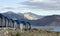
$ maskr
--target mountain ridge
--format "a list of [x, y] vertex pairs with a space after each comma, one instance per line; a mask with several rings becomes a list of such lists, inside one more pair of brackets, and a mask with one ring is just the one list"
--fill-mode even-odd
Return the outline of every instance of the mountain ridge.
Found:
[[[8, 13], [2, 13], [3, 15], [9, 18], [12, 18], [14, 20], [21, 20], [28, 21], [32, 24], [30, 25], [41, 26], [60, 26], [60, 15], [53, 15], [45, 16], [41, 16], [43, 17], [36, 20], [35, 21], [35, 17], [33, 17], [33, 20], [30, 19], [30, 20], [24, 17], [28, 15], [23, 16], [25, 15], [21, 13], [17, 14], [19, 13], [15, 14], [17, 13], [13, 13], [9, 11]], [[30, 17], [34, 16], [39, 16], [40, 15], [36, 15], [32, 13], [26, 13], [31, 16]], [[29, 18], [29, 17], [28, 17], [28, 18]]]
[[[47, 16], [43, 18], [38, 20], [34, 20], [30, 21], [32, 25], [33, 25], [37, 26], [35, 25], [40, 26], [60, 26], [60, 15], [50, 15], [52, 16]], [[36, 23], [35, 24], [35, 22], [36, 22]]]
[[[5, 13], [2, 13], [3, 15], [8, 17], [9, 18], [14, 18], [14, 17], [18, 19], [20, 20], [24, 19], [22, 20], [26, 19], [30, 20], [32, 19], [27, 19], [30, 17], [34, 18], [32, 20], [35, 20], [35, 18], [40, 19], [39, 16], [40, 18], [40, 16], [32, 13], [26, 13], [29, 14], [29, 17], [24, 13], [15, 13], [11, 11], [9, 11]], [[27, 16], [28, 18], [25, 17]], [[34, 16], [35, 17], [33, 17], [33, 16]], [[42, 17], [43, 16], [41, 16], [41, 17]], [[19, 19], [19, 18], [20, 18], [21, 19]]]

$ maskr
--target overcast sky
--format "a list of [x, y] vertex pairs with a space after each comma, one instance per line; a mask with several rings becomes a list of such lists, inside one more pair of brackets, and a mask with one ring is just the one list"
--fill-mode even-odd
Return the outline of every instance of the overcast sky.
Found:
[[60, 0], [0, 0], [0, 13], [3, 13], [8, 11], [12, 11], [16, 13], [21, 13], [30, 12], [40, 15], [51, 15], [56, 14], [60, 15]]

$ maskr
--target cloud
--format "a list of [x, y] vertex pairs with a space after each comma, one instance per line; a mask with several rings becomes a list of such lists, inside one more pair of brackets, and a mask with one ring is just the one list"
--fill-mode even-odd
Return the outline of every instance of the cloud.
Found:
[[27, 8], [35, 9], [39, 9], [48, 10], [60, 10], [60, 0], [28, 0], [30, 1], [23, 2], [22, 5], [26, 5]]
[[16, 13], [24, 10], [24, 12], [26, 8], [27, 10], [27, 8], [22, 6], [20, 7], [6, 7], [0, 8], [0, 12], [4, 12], [11, 11], [16, 12]]
[[28, 0], [31, 2], [46, 2], [44, 3], [48, 2], [51, 2], [55, 3], [56, 2], [60, 2], [60, 0]]
[[19, 8], [10, 7], [6, 7], [1, 9], [4, 11], [14, 11], [15, 12], [19, 10]]

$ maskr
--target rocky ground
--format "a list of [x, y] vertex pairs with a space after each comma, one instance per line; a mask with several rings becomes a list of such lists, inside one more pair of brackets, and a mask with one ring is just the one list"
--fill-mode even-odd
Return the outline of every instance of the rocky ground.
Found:
[[42, 29], [37, 30], [39, 29], [27, 30], [26, 31], [22, 30], [22, 31], [18, 29], [19, 30], [15, 30], [14, 28], [1, 28], [0, 31], [0, 36], [60, 36], [60, 32], [54, 32], [46, 30], [40, 30]]

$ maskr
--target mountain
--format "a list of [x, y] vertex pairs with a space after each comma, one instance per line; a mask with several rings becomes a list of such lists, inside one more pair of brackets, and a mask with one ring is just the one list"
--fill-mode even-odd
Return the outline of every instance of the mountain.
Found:
[[2, 13], [3, 15], [11, 19], [15, 20], [19, 19], [17, 20], [24, 20], [24, 17], [22, 13], [17, 14], [12, 12], [13, 11], [9, 11], [5, 13]]
[[2, 13], [3, 15], [11, 19], [15, 20], [19, 19], [17, 20], [35, 20], [40, 19], [44, 16], [37, 15], [35, 14], [30, 12], [26, 13], [22, 14], [24, 13], [15, 13], [11, 11], [9, 11], [5, 13]]
[[52, 16], [47, 16], [41, 19], [35, 20], [31, 20], [33, 21], [29, 20], [32, 25], [39, 26], [60, 26], [60, 15], [50, 15]]
[[29, 12], [28, 13], [24, 13], [24, 17], [29, 20], [37, 20], [42, 18], [44, 16], [37, 15], [33, 13]]
[[31, 24], [31, 25], [40, 26], [60, 26], [60, 15], [56, 15], [44, 16], [37, 15], [29, 12], [27, 13], [21, 14], [23, 13], [16, 13], [18, 14], [11, 12], [13, 11], [9, 11], [5, 13], [2, 13], [3, 15], [11, 19], [16, 20], [18, 19], [19, 20], [29, 21]]

